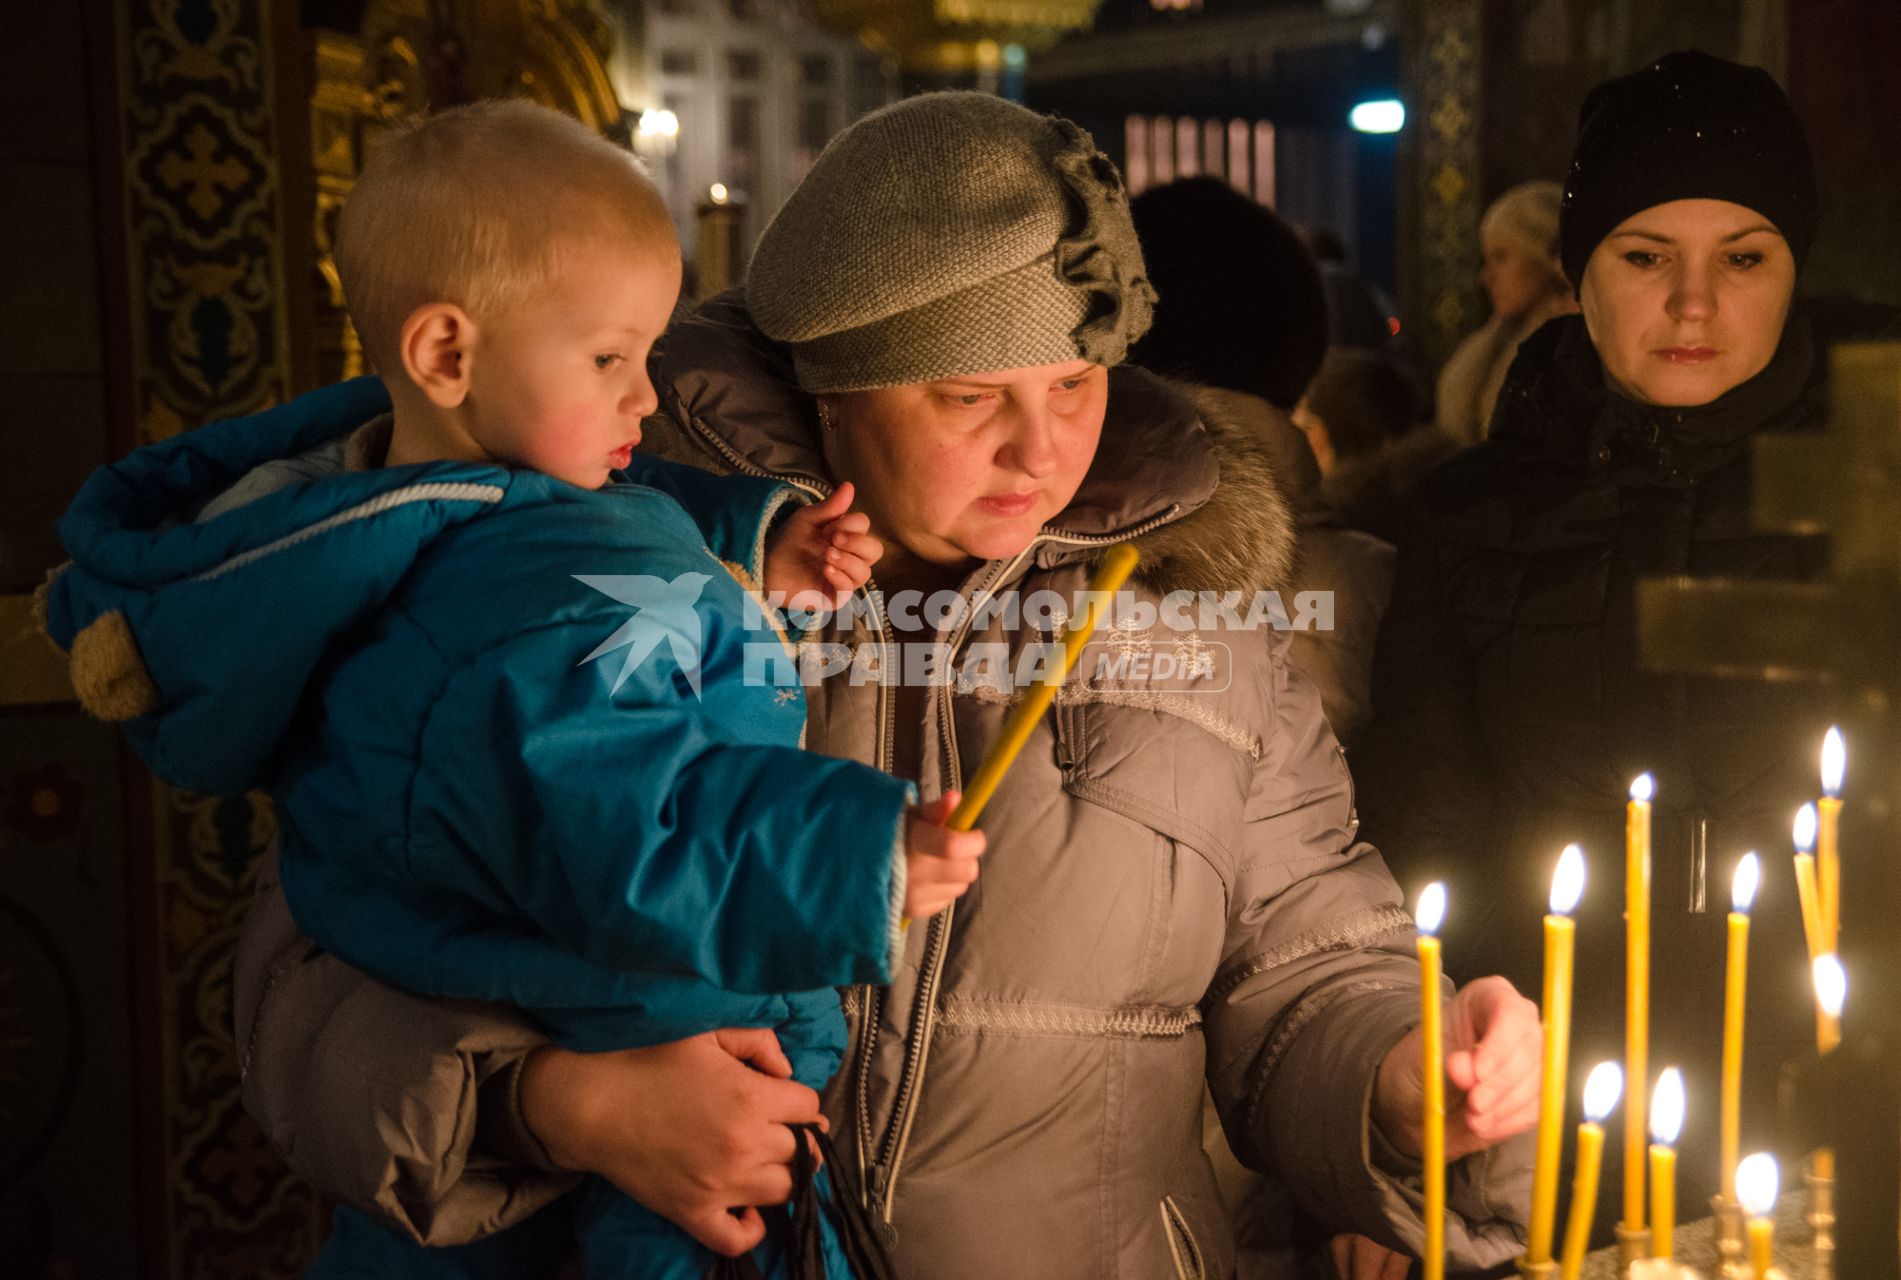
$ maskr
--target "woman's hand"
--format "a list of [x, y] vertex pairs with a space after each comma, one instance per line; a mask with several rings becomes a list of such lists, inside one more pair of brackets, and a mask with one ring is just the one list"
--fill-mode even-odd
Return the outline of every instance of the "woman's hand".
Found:
[[587, 1055], [549, 1046], [534, 1051], [525, 1066], [520, 1087], [523, 1119], [558, 1165], [600, 1175], [645, 1207], [675, 1223], [708, 1248], [730, 1257], [744, 1253], [762, 1240], [766, 1227], [755, 1206], [783, 1203], [791, 1196], [795, 1138], [789, 1124], [822, 1123], [817, 1092], [791, 1080], [791, 1064], [768, 1028], [714, 1031], [660, 1046]]
[[870, 534], [870, 517], [849, 510], [855, 494], [852, 484], [844, 482], [822, 502], [794, 510], [771, 536], [764, 562], [764, 586], [768, 595], [781, 602], [780, 607], [792, 612], [819, 613], [840, 609], [855, 591], [869, 580], [870, 568], [883, 554], [883, 544]]
[[1392, 1250], [1364, 1236], [1353, 1234], [1342, 1234], [1332, 1237], [1329, 1246], [1334, 1275], [1339, 1280], [1406, 1280], [1413, 1262], [1413, 1257]]
[[[1487, 977], [1468, 984], [1444, 1007], [1445, 1067], [1449, 1088], [1447, 1098], [1446, 1157], [1452, 1162], [1530, 1129], [1536, 1123], [1542, 1054], [1542, 1035], [1537, 1007], [1502, 977]], [[1423, 1100], [1423, 1037], [1416, 1027], [1387, 1053], [1379, 1069], [1373, 1100], [1374, 1115], [1386, 1136], [1408, 1156], [1421, 1155]]]

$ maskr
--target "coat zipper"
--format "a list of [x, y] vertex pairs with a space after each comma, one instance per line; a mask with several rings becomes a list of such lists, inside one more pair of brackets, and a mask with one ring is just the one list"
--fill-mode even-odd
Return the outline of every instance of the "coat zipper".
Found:
[[[861, 984], [860, 1015], [855, 1057], [856, 1085], [857, 1158], [859, 1184], [868, 1200], [864, 1207], [869, 1211], [882, 1197], [884, 1178], [880, 1165], [866, 1166], [873, 1144], [869, 1091], [869, 1084], [882, 1010], [882, 990], [874, 984]], [[892, 732], [895, 709], [882, 680], [876, 691], [874, 717], [878, 725], [878, 742], [874, 765], [888, 774], [893, 765]], [[889, 657], [889, 640], [883, 593], [868, 579], [866, 588], [878, 634], [881, 671]]]
[[[895, 1189], [916, 1111], [935, 1023], [937, 996], [941, 982], [955, 910], [954, 903], [931, 921], [921, 964], [919, 980], [898, 1088], [894, 1094], [892, 1114], [879, 1159], [872, 1167], [873, 1207], [885, 1227], [891, 1227]], [[988, 583], [978, 588], [950, 640], [947, 661], [953, 661], [985, 603], [998, 584], [1009, 579], [1035, 550], [1039, 538], [992, 574]], [[963, 781], [953, 719], [949, 683], [940, 686], [940, 739], [943, 750], [943, 780], [947, 789]]]

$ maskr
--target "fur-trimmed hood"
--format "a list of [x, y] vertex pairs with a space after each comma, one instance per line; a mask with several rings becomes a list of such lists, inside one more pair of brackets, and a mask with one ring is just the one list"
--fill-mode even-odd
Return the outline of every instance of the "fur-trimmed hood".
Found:
[[[1245, 422], [1212, 399], [1191, 400], [1190, 392], [1130, 366], [1111, 369], [1108, 410], [1096, 459], [1073, 501], [1043, 529], [1034, 562], [1044, 568], [1092, 557], [1108, 544], [1132, 539], [1142, 554], [1141, 579], [1157, 591], [1253, 591], [1285, 587], [1294, 565], [1295, 526], [1271, 450]], [[646, 449], [700, 465], [777, 477], [823, 493], [834, 484], [820, 456], [815, 401], [794, 384], [788, 351], [756, 330], [737, 293], [713, 299], [674, 326], [654, 364], [664, 412], [648, 423]]]

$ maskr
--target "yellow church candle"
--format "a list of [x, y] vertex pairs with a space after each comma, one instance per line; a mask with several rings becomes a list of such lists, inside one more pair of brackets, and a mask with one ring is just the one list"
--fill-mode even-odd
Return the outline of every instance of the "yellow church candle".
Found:
[[1760, 881], [1759, 859], [1753, 850], [1742, 857], [1732, 878], [1732, 911], [1728, 917], [1728, 936], [1720, 1109], [1721, 1188], [1725, 1201], [1736, 1202], [1735, 1169], [1740, 1153], [1740, 1104], [1746, 1001], [1747, 955], [1751, 908]]
[[1831, 727], [1824, 739], [1821, 768], [1823, 796], [1818, 805], [1817, 872], [1819, 910], [1822, 927], [1822, 951], [1839, 952], [1841, 877], [1839, 850], [1839, 822], [1842, 806], [1840, 796], [1846, 764], [1845, 742], [1838, 728]]
[[[1140, 558], [1134, 547], [1125, 543], [1111, 547], [1087, 584], [1085, 609], [1081, 619], [1066, 629], [1062, 659], [1029, 688], [1007, 716], [1002, 729], [971, 778], [960, 801], [944, 825], [950, 830], [972, 831], [983, 810], [1072, 670], [1115, 595], [1129, 578]], [[902, 919], [901, 926], [908, 931], [910, 919]]]
[[[1831, 953], [1816, 958], [1812, 963], [1813, 980], [1817, 998], [1818, 1024], [1817, 1048], [1823, 1054], [1832, 1053], [1840, 1044], [1840, 1019], [1846, 996], [1846, 975], [1837, 957]], [[1833, 1179], [1836, 1173], [1833, 1148], [1823, 1147], [1813, 1153], [1813, 1167], [1816, 1178]]]
[[1445, 1108], [1442, 1012], [1442, 969], [1440, 940], [1436, 935], [1445, 915], [1446, 895], [1443, 883], [1433, 882], [1422, 891], [1416, 911], [1417, 949], [1420, 967], [1424, 1086], [1423, 1125], [1423, 1172], [1425, 1249], [1422, 1261], [1425, 1280], [1443, 1280], [1446, 1203]]
[[1617, 1104], [1623, 1083], [1622, 1072], [1616, 1062], [1605, 1062], [1597, 1065], [1587, 1078], [1583, 1100], [1584, 1120], [1578, 1130], [1573, 1190], [1560, 1267], [1561, 1280], [1577, 1280], [1587, 1249], [1596, 1207], [1604, 1139], [1603, 1123]]
[[1736, 1179], [1740, 1202], [1749, 1216], [1747, 1230], [1752, 1270], [1757, 1280], [1768, 1280], [1773, 1263], [1773, 1223], [1771, 1216], [1778, 1192], [1779, 1172], [1774, 1158], [1766, 1153], [1755, 1153], [1740, 1163]]
[[1544, 1036], [1539, 1122], [1526, 1262], [1537, 1266], [1551, 1261], [1556, 1219], [1558, 1180], [1562, 1144], [1574, 972], [1575, 922], [1570, 918], [1581, 896], [1585, 878], [1585, 864], [1581, 848], [1574, 843], [1564, 849], [1553, 877], [1549, 913], [1544, 920], [1544, 979], [1542, 1015]]
[[1624, 1074], [1634, 1084], [1625, 1109], [1624, 1184], [1624, 1226], [1631, 1231], [1642, 1231], [1645, 1219], [1645, 1107], [1640, 1084], [1647, 1079], [1651, 873], [1651, 812], [1655, 781], [1647, 772], [1632, 782], [1627, 813], [1626, 844], [1626, 1048]]
[[1795, 848], [1794, 865], [1806, 944], [1811, 960], [1827, 951], [1824, 939], [1816, 871], [1813, 853], [1817, 834], [1817, 812], [1814, 805], [1804, 805], [1797, 813], [1793, 828], [1793, 840]]
[[1661, 1073], [1652, 1099], [1650, 1160], [1652, 1223], [1652, 1257], [1669, 1260], [1673, 1255], [1675, 1218], [1676, 1144], [1681, 1131], [1685, 1107], [1684, 1090], [1680, 1071], [1674, 1066]]
[[1012, 709], [999, 735], [965, 789], [962, 799], [945, 825], [952, 830], [969, 831], [1064, 682], [1101, 619], [1107, 603], [1122, 586], [1138, 563], [1139, 555], [1131, 544], [1119, 544], [1110, 549], [1087, 585], [1086, 606], [1082, 619], [1066, 629], [1062, 662], [1047, 672], [1044, 678], [1025, 691], [1021, 701]]

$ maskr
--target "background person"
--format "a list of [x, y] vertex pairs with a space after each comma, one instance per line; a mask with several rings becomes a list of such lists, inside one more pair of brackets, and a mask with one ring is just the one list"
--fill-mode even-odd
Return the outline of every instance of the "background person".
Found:
[[1549, 320], [1576, 310], [1572, 287], [1558, 258], [1559, 207], [1562, 191], [1557, 183], [1539, 180], [1509, 189], [1489, 206], [1481, 222], [1482, 267], [1480, 277], [1491, 307], [1491, 318], [1460, 344], [1438, 375], [1434, 414], [1439, 425], [1456, 439], [1469, 444], [1485, 438], [1500, 391], [1520, 344]]

